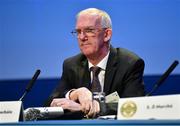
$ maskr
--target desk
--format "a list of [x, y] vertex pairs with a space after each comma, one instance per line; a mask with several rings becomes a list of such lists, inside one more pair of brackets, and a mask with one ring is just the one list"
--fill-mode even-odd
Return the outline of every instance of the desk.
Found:
[[123, 126], [180, 126], [180, 120], [60, 120], [56, 121], [50, 120], [52, 121], [32, 121], [22, 122], [14, 123], [4, 124], [0, 124], [1, 125], [7, 125], [5, 126], [14, 125], [12, 126], [20, 125], [24, 125], [22, 126], [29, 125], [27, 126], [34, 125], [38, 126], [46, 125], [51, 126], [63, 125], [70, 126], [74, 125], [78, 126], [85, 125], [92, 126], [96, 125], [101, 126], [110, 126], [114, 125]]

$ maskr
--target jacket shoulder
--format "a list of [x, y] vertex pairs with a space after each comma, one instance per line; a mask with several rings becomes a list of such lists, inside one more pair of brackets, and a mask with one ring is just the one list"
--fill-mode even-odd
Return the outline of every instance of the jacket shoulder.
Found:
[[76, 65], [74, 64], [78, 64], [82, 63], [82, 61], [86, 60], [86, 58], [82, 53], [78, 53], [80, 54], [75, 55], [64, 60], [64, 64], [74, 65], [72, 64]]
[[136, 61], [141, 59], [142, 60], [137, 54], [127, 49], [123, 48], [116, 48], [116, 50], [118, 58], [119, 59], [122, 61], [130, 61], [128, 62]]

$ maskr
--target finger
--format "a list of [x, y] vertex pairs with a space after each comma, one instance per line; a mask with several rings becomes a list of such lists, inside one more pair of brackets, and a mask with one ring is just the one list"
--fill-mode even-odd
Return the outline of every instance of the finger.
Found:
[[96, 113], [98, 114], [100, 111], [100, 105], [98, 101], [95, 100], [93, 101], [96, 107]]
[[85, 112], [85, 105], [83, 104], [81, 104], [82, 110], [82, 112], [86, 113]]
[[89, 116], [87, 117], [94, 117], [95, 109], [96, 109], [93, 103], [92, 103], [90, 107], [90, 109], [87, 115]]
[[96, 117], [100, 112], [100, 106], [99, 102], [96, 101], [95, 103], [96, 105]]
[[89, 112], [90, 108], [90, 103], [83, 103], [82, 105], [82, 109], [85, 114], [87, 114]]
[[60, 106], [64, 109], [68, 109], [68, 106], [64, 104]]
[[99, 112], [98, 113], [99, 109], [99, 106], [98, 101], [97, 103], [95, 99], [93, 102], [93, 107], [94, 109], [92, 117], [94, 117], [92, 118], [96, 117]]
[[92, 106], [92, 107], [89, 113], [88, 112], [88, 116], [93, 117], [93, 118], [97, 116], [100, 111], [100, 107], [99, 102], [98, 102], [95, 100], [94, 99]]
[[92, 116], [93, 118], [96, 117], [97, 113], [97, 106], [95, 102], [93, 102], [93, 111]]
[[92, 100], [89, 100], [86, 104], [86, 114], [90, 112], [90, 114], [93, 110], [93, 104]]
[[94, 110], [95, 112], [94, 108], [92, 108], [87, 115], [88, 117], [92, 118], [93, 117], [94, 118], [96, 114], [95, 114]]
[[57, 100], [53, 99], [50, 105], [51, 107], [55, 107], [56, 103], [56, 101]]
[[53, 100], [50, 105], [51, 107], [55, 107], [60, 106], [60, 105], [65, 103], [65, 99], [57, 98], [58, 99], [53, 99]]

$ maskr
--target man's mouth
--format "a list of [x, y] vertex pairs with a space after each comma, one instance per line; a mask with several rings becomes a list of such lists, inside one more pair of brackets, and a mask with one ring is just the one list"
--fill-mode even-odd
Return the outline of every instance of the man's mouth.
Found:
[[86, 46], [90, 45], [90, 43], [82, 43], [81, 46]]

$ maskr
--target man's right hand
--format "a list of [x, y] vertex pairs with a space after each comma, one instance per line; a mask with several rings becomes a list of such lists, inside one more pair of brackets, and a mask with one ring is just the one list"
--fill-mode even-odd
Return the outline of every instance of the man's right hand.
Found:
[[69, 95], [70, 100], [76, 101], [80, 103], [83, 108], [85, 113], [89, 113], [86, 111], [89, 111], [90, 107], [90, 105], [92, 102], [92, 94], [90, 90], [84, 87], [80, 87], [82, 88], [79, 88], [75, 90], [72, 91]]
[[93, 101], [92, 94], [90, 90], [84, 87], [80, 87], [82, 88], [79, 88], [75, 90], [74, 90], [69, 94], [69, 98], [72, 100], [77, 101], [81, 104], [82, 110], [85, 114], [85, 115], [89, 117], [93, 117], [100, 112], [100, 110], [99, 103], [97, 101]]

